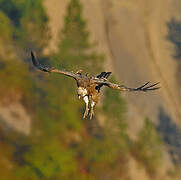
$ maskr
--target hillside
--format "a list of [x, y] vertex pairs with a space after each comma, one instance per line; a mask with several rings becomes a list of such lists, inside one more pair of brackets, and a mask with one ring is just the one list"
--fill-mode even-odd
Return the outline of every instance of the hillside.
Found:
[[[181, 15], [181, 0], [154, 0], [149, 2], [145, 0], [25, 0], [18, 1], [10, 0], [0, 0], [0, 80], [1, 84], [0, 91], [0, 169], [1, 177], [6, 180], [43, 180], [75, 180], [106, 180], [118, 179], [127, 180], [149, 180], [154, 179], [179, 180], [181, 176], [181, 131], [180, 127], [181, 119], [181, 95], [180, 91], [181, 85]], [[76, 72], [81, 68], [84, 73], [97, 74], [103, 71], [111, 71], [110, 81], [130, 87], [137, 87], [147, 82], [153, 83], [160, 82], [161, 89], [150, 92], [121, 92], [105, 87], [101, 89], [101, 97], [92, 120], [82, 118], [85, 109], [84, 102], [77, 99], [76, 85], [73, 79], [57, 75], [59, 74], [41, 72], [34, 67], [31, 60], [31, 51], [33, 51], [39, 62], [44, 65], [56, 67]]]
[[[150, 117], [158, 126], [163, 123], [166, 123], [167, 129], [172, 128], [168, 121], [164, 118], [169, 118], [171, 122], [180, 126], [181, 112], [180, 108], [181, 103], [180, 96], [180, 92], [176, 75], [177, 73], [178, 65], [173, 56], [174, 51], [174, 47], [167, 38], [168, 32], [168, 27], [167, 25], [172, 18], [179, 20], [180, 14], [181, 2], [178, 0], [171, 1], [167, 0], [153, 1], [149, 2], [142, 0], [129, 0], [125, 1], [111, 0], [88, 0], [86, 1], [82, 0], [84, 8], [84, 15], [88, 22], [88, 27], [91, 33], [92, 42], [97, 42], [99, 51], [106, 54], [107, 63], [104, 65], [104, 69], [113, 71], [119, 81], [130, 87], [134, 87], [146, 81], [156, 82], [159, 81], [162, 87], [159, 92], [147, 94], [133, 94], [121, 93], [126, 98], [129, 105], [128, 119], [129, 123], [129, 132], [133, 138], [142, 126], [144, 117]], [[50, 20], [50, 26], [52, 33], [52, 39], [49, 50], [56, 51], [57, 36], [62, 26], [64, 12], [68, 1], [46, 0], [45, 4]], [[163, 130], [161, 133], [165, 137], [167, 133]], [[134, 119], [134, 124], [131, 120]], [[172, 145], [175, 146], [174, 142]]]

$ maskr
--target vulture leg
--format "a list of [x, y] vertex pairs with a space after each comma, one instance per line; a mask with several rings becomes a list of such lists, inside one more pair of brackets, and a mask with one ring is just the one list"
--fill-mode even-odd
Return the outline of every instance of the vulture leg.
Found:
[[88, 114], [89, 110], [88, 105], [89, 105], [89, 101], [88, 96], [85, 96], [83, 99], [86, 105], [86, 106], [83, 118], [86, 118]]
[[91, 105], [90, 114], [90, 118], [91, 120], [94, 115], [94, 110], [95, 102], [93, 101], [91, 101]]

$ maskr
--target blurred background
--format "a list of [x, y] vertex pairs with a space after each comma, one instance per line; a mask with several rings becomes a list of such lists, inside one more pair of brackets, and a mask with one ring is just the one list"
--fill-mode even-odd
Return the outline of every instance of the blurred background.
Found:
[[[142, 0], [0, 0], [0, 131], [0, 180], [7, 180], [138, 180], [148, 180], [155, 179], [176, 180], [181, 178], [181, 132], [180, 128], [181, 120], [181, 7], [181, 0], [154, 0], [150, 1]], [[96, 106], [96, 115], [93, 120], [82, 119], [84, 108], [84, 102], [78, 100], [76, 93], [76, 84], [72, 79], [60, 75], [43, 73], [36, 70], [31, 63], [30, 54], [31, 50], [35, 51], [41, 63], [72, 71], [83, 69], [85, 73], [98, 74], [102, 71], [113, 71], [111, 81], [119, 82], [129, 87], [136, 87], [148, 81], [161, 83], [161, 90], [147, 93], [121, 93], [111, 89], [105, 88], [102, 94], [100, 103]]]

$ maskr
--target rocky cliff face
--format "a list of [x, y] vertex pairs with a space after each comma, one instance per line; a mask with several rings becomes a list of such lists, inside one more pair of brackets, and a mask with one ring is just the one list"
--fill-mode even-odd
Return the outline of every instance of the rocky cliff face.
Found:
[[[91, 34], [91, 40], [98, 42], [97, 50], [102, 53], [106, 53], [107, 61], [105, 65], [105, 70], [112, 71], [116, 75], [118, 80], [128, 86], [135, 87], [147, 81], [156, 82], [160, 81], [162, 89], [156, 92], [146, 93], [122, 93], [127, 100], [129, 107], [128, 117], [130, 132], [133, 138], [140, 128], [145, 117], [149, 117], [160, 127], [162, 127], [162, 124], [167, 123], [166, 128], [160, 128], [163, 137], [167, 136], [167, 130], [171, 128], [168, 122], [175, 124], [180, 125], [181, 115], [180, 104], [181, 106], [180, 94], [179, 96], [180, 90], [178, 87], [176, 74], [178, 65], [173, 56], [174, 49], [172, 44], [168, 40], [168, 24], [172, 18], [179, 20], [181, 7], [181, 1], [177, 0], [153, 0], [151, 1], [141, 0], [81, 0], [84, 7], [84, 15], [88, 22], [88, 27]], [[56, 0], [46, 0], [45, 4], [50, 20], [50, 27], [52, 34], [52, 39], [49, 47], [45, 52], [56, 51], [57, 37], [59, 36], [59, 32], [63, 24], [63, 18], [68, 0], [64, 0], [60, 1]], [[174, 137], [174, 132], [169, 135]], [[169, 118], [169, 122], [165, 120]]]
[[21, 133], [25, 135], [29, 135], [31, 130], [31, 124], [32, 120], [29, 114], [26, 109], [22, 104], [21, 99], [21, 94], [16, 93], [16, 95], [13, 91], [13, 93], [7, 93], [5, 96], [1, 97], [0, 106], [0, 122], [4, 125], [2, 126], [7, 132], [10, 130], [14, 130]]

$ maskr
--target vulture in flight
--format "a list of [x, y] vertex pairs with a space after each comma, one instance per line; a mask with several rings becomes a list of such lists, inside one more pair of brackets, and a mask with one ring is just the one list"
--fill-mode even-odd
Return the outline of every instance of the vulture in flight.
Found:
[[93, 76], [82, 74], [82, 71], [80, 70], [75, 73], [63, 70], [57, 69], [53, 67], [50, 67], [40, 64], [36, 58], [33, 52], [31, 52], [31, 56], [33, 65], [38, 69], [45, 72], [62, 74], [63, 75], [73, 78], [76, 82], [77, 86], [77, 94], [79, 99], [83, 99], [85, 103], [85, 111], [83, 117], [84, 118], [86, 118], [89, 114], [91, 120], [94, 114], [94, 106], [98, 103], [100, 94], [100, 89], [104, 86], [121, 91], [127, 91], [134, 92], [139, 91], [146, 92], [156, 90], [160, 88], [161, 87], [157, 86], [160, 82], [156, 83], [150, 85], [148, 81], [144, 84], [136, 88], [130, 88], [123, 85], [116, 84], [108, 81], [108, 77], [110, 76], [111, 72], [102, 72], [98, 75], [97, 76]]

